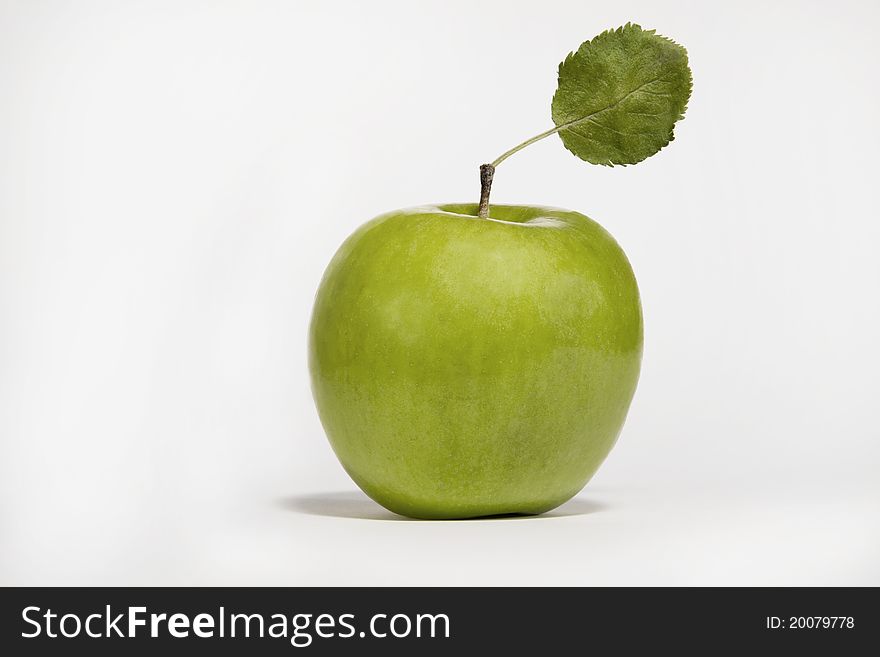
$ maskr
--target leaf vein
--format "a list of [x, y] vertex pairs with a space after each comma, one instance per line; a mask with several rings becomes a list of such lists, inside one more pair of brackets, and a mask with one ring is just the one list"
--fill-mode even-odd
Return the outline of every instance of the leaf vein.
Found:
[[662, 135], [662, 132], [650, 131], [626, 132], [617, 130], [599, 122], [594, 119], [590, 119], [589, 122], [603, 129], [625, 136], [639, 136]]
[[613, 109], [635, 94], [640, 92], [658, 96], [670, 97], [668, 93], [663, 93], [653, 92], [643, 89], [649, 85], [659, 81], [663, 81], [662, 78], [655, 78], [644, 83], [635, 89], [628, 92], [620, 98], [607, 106], [581, 118], [570, 121], [558, 127], [558, 130], [565, 130], [584, 122], [587, 122], [599, 115], [609, 111]]

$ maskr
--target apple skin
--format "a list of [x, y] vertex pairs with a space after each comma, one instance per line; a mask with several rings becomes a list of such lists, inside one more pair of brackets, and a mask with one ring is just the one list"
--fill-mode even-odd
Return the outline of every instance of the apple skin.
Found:
[[445, 519], [507, 514], [540, 514], [556, 507], [579, 492], [606, 458], [621, 430], [637, 384], [643, 344], [642, 312], [636, 280], [623, 250], [600, 225], [580, 213], [543, 207], [492, 205], [489, 219], [480, 219], [473, 203], [412, 208], [385, 214], [365, 224], [343, 243], [327, 268], [316, 297], [309, 333], [309, 363], [314, 397], [326, 434], [343, 467], [368, 496], [395, 513], [417, 518]]

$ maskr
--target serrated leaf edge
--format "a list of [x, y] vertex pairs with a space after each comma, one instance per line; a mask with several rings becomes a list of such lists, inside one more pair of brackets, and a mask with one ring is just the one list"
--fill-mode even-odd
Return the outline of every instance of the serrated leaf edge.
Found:
[[[580, 159], [590, 163], [608, 167], [633, 165], [657, 154], [672, 142], [675, 138], [675, 125], [680, 121], [684, 120], [693, 89], [693, 76], [689, 63], [689, 55], [686, 48], [671, 38], [657, 34], [655, 29], [643, 29], [639, 24], [628, 22], [620, 27], [607, 29], [591, 39], [584, 42], [574, 51], [569, 52], [558, 67], [557, 80], [564, 65], [581, 50], [593, 44], [597, 41], [614, 33], [621, 34], [627, 29], [635, 28], [641, 32], [664, 40], [683, 50], [687, 66], [687, 95], [683, 108], [675, 120], [667, 138], [653, 154], [644, 157], [630, 162], [596, 161], [584, 157], [570, 148], [561, 137], [560, 133], [584, 122], [588, 122], [600, 114], [616, 107], [627, 98], [649, 84], [657, 82], [659, 78], [642, 84], [636, 89], [626, 94], [610, 105], [580, 119], [575, 120], [561, 126], [557, 125], [556, 133], [560, 135], [560, 139], [567, 150]], [[551, 107], [558, 93], [558, 88], [551, 102]]]

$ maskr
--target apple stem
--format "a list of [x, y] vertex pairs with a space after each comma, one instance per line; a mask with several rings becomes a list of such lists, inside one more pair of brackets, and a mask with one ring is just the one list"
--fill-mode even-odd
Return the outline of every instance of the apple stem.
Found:
[[489, 199], [495, 168], [506, 159], [524, 148], [532, 144], [573, 125], [575, 122], [558, 126], [556, 126], [537, 135], [527, 140], [505, 152], [490, 164], [484, 164], [480, 166], [481, 195], [480, 197], [479, 212], [479, 218], [488, 218], [489, 206]]
[[484, 164], [480, 166], [480, 178], [481, 190], [478, 216], [481, 218], [488, 218], [489, 210], [489, 199], [494, 175], [495, 167], [493, 164]]

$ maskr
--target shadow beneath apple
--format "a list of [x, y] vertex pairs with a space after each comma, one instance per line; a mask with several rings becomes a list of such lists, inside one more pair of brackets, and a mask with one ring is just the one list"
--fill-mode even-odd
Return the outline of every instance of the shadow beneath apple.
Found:
[[292, 496], [278, 500], [278, 504], [281, 508], [291, 511], [309, 515], [357, 519], [396, 521], [405, 521], [409, 519], [387, 510], [359, 491], [347, 491], [316, 494]]
[[[390, 521], [433, 522], [429, 520], [421, 520], [404, 517], [387, 510], [359, 491], [345, 491], [285, 497], [277, 501], [277, 505], [285, 510], [310, 515], [341, 518]], [[576, 497], [553, 510], [540, 515], [509, 514], [472, 518], [455, 521], [446, 520], [441, 522], [464, 522], [526, 520], [539, 520], [586, 515], [600, 512], [609, 508], [605, 504], [592, 500]]]

